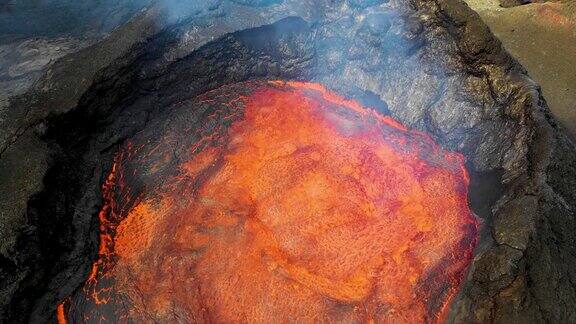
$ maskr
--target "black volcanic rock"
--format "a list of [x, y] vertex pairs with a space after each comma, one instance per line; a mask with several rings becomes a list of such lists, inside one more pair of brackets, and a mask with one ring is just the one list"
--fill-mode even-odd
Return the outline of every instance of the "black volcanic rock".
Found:
[[500, 6], [505, 8], [517, 6], [527, 4], [532, 2], [528, 0], [500, 0]]
[[508, 8], [527, 4], [534, 3], [541, 3], [551, 1], [549, 2], [555, 1], [559, 1], [557, 0], [500, 0], [500, 6], [506, 8]]
[[[250, 6], [226, 1], [177, 21], [167, 20], [161, 11], [151, 10], [130, 21], [102, 42], [58, 60], [28, 93], [11, 98], [0, 133], [0, 197], [5, 215], [0, 223], [10, 240], [3, 242], [0, 252], [0, 319], [10, 322], [53, 320], [56, 303], [82, 284], [96, 250], [97, 214], [101, 204], [100, 186], [111, 165], [112, 156], [117, 146], [147, 126], [169, 106], [225, 84], [260, 78], [308, 80], [322, 83], [339, 93], [375, 106], [408, 126], [428, 132], [444, 147], [462, 152], [472, 175], [471, 204], [483, 219], [484, 231], [468, 278], [452, 308], [451, 322], [576, 322], [576, 278], [573, 270], [576, 266], [576, 148], [552, 118], [537, 86], [527, 77], [523, 68], [505, 52], [477, 15], [459, 0], [353, 1], [284, 1], [264, 6]], [[14, 195], [14, 188], [27, 188]]]

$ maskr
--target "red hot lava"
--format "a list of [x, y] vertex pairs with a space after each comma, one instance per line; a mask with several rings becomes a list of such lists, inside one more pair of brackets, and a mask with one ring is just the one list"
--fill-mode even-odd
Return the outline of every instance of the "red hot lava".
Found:
[[[211, 115], [200, 128], [206, 132], [186, 149], [185, 158], [178, 159], [168, 150], [176, 140], [198, 136], [186, 130], [140, 145], [128, 145], [120, 153], [104, 186], [105, 206], [100, 214], [101, 234], [99, 257], [85, 286], [58, 308], [61, 321], [70, 320], [156, 322], [402, 322], [409, 323], [442, 321], [470, 262], [477, 235], [477, 223], [467, 204], [468, 179], [461, 155], [445, 151], [426, 134], [408, 129], [397, 122], [329, 92], [319, 84], [277, 81], [230, 86], [250, 88], [249, 94], [219, 103], [228, 123], [213, 124]], [[160, 174], [158, 181], [135, 195], [123, 178], [138, 173]], [[150, 159], [162, 155], [145, 168], [129, 170], [130, 161]], [[218, 106], [216, 98], [205, 99]]]

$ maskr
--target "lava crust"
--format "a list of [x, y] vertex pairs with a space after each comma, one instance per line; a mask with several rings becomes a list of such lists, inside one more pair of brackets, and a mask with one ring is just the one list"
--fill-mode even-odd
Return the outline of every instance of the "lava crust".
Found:
[[100, 213], [100, 254], [85, 285], [58, 307], [59, 322], [71, 321], [200, 322], [343, 321], [442, 322], [470, 263], [477, 238], [478, 222], [467, 206], [468, 178], [462, 155], [444, 150], [425, 133], [411, 130], [390, 118], [342, 98], [313, 83], [252, 81], [221, 87], [171, 109], [122, 147], [103, 187], [105, 205]]

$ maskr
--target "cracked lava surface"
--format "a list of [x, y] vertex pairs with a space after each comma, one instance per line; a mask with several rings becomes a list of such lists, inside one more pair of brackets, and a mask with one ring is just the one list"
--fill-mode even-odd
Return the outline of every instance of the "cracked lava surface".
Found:
[[105, 204], [100, 213], [100, 253], [85, 284], [58, 306], [58, 321], [194, 322], [442, 322], [468, 267], [477, 238], [478, 224], [467, 203], [468, 178], [462, 155], [444, 150], [424, 133], [410, 130], [391, 119], [328, 91], [319, 84], [275, 81], [271, 82], [248, 82], [222, 87], [173, 108], [165, 121], [142, 132], [121, 148], [103, 188]]

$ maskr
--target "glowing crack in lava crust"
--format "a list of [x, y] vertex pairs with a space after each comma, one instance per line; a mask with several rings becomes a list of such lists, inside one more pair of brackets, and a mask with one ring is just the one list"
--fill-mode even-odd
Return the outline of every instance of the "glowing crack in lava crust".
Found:
[[424, 133], [410, 130], [390, 118], [335, 95], [316, 83], [276, 82], [247, 82], [219, 88], [171, 110], [172, 117], [135, 137], [122, 148], [103, 187], [105, 204], [100, 214], [100, 254], [85, 285], [58, 307], [59, 321], [199, 322], [406, 322], [443, 322], [472, 257], [477, 238], [478, 222], [467, 206], [468, 179], [462, 155], [444, 150]]

